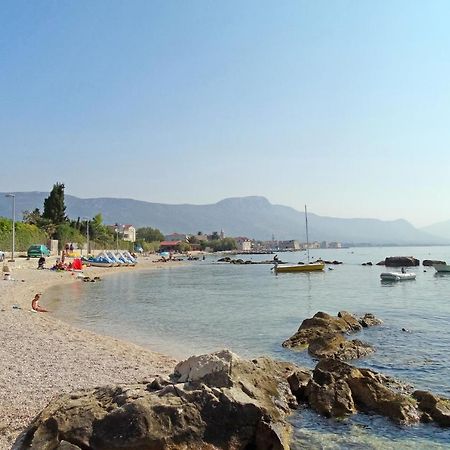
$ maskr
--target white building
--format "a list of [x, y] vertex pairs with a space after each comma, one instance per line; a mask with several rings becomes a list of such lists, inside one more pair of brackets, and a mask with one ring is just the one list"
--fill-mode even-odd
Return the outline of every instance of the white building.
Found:
[[136, 228], [129, 224], [125, 224], [127, 225], [123, 225], [123, 240], [126, 241], [135, 242], [136, 240]]

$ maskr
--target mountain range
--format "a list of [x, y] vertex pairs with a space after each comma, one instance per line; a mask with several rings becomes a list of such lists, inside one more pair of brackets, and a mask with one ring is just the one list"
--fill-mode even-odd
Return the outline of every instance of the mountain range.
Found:
[[[265, 197], [255, 196], [224, 199], [214, 204], [200, 205], [185, 204], [173, 205], [118, 198], [92, 198], [84, 199], [65, 194], [66, 213], [71, 219], [91, 217], [100, 212], [105, 224], [133, 224], [136, 228], [146, 226], [156, 227], [166, 234], [173, 232], [190, 233], [219, 231], [223, 229], [226, 236], [245, 236], [256, 239], [269, 240], [274, 236], [277, 240], [294, 239], [305, 241], [305, 213], [286, 206], [271, 204]], [[311, 241], [335, 241], [358, 244], [365, 243], [373, 245], [429, 245], [450, 243], [450, 221], [444, 226], [427, 227], [427, 229], [418, 229], [405, 220], [384, 221], [376, 219], [350, 219], [329, 217], [308, 213], [309, 235]], [[21, 220], [23, 211], [38, 208], [42, 210], [44, 199], [48, 196], [48, 192], [16, 192], [16, 219]], [[5, 198], [5, 193], [0, 193], [0, 216], [11, 217], [11, 198]]]

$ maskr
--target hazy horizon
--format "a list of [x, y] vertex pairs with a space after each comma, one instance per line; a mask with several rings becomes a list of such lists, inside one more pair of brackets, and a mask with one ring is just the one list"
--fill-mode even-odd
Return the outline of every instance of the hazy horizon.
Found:
[[[176, 206], [177, 205], [195, 205], [199, 206], [215, 204], [227, 199], [253, 197], [260, 197], [264, 198], [273, 205], [277, 205], [290, 207], [300, 212], [304, 212], [304, 204], [300, 209], [293, 206], [274, 202], [269, 198], [263, 195], [236, 196], [220, 198], [215, 201], [201, 203], [189, 202], [160, 202], [149, 200], [145, 200], [129, 197], [118, 197], [105, 195], [103, 196], [78, 196], [66, 190], [64, 194], [86, 200], [87, 199], [104, 198], [128, 200], [134, 200], [152, 203], [158, 203]], [[384, 221], [406, 220], [409, 222], [407, 219], [400, 217], [393, 219], [385, 219], [377, 217], [347, 216], [333, 216], [325, 214], [320, 214], [315, 211], [309, 206], [307, 204], [308, 213], [318, 215], [322, 217], [327, 217], [345, 219], [374, 219]], [[3, 193], [27, 193], [31, 192], [42, 193], [49, 193], [50, 189], [45, 190], [21, 191], [6, 191]], [[410, 223], [416, 228], [420, 229], [429, 225], [433, 225], [438, 223], [431, 223], [421, 226], [417, 226], [411, 222]]]
[[152, 0], [72, 2], [5, 0], [0, 19], [0, 56], [4, 70], [0, 71], [0, 146], [2, 153], [0, 191], [49, 191], [56, 180], [66, 183], [66, 193], [82, 198], [115, 197], [174, 204], [212, 204], [225, 198], [260, 195], [272, 202], [302, 210], [305, 203], [317, 215], [348, 218], [404, 219], [419, 227], [450, 220], [450, 207], [440, 200], [448, 185], [450, 130], [446, 122], [450, 112], [448, 81], [450, 73], [450, 33], [447, 22], [450, 11], [450, 2], [386, 1], [288, 1], [280, 3], [261, 1], [214, 3]]

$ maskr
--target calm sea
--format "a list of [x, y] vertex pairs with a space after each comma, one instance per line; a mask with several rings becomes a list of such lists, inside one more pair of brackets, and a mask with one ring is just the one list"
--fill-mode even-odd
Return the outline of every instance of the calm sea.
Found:
[[[236, 265], [217, 263], [217, 258], [209, 257], [204, 261], [188, 262], [180, 267], [148, 272], [125, 269], [123, 273], [96, 283], [74, 283], [68, 286], [54, 288], [46, 297], [45, 304], [55, 315], [80, 327], [124, 339], [179, 358], [226, 348], [246, 357], [266, 355], [311, 367], [316, 363], [304, 352], [298, 353], [281, 347], [282, 341], [293, 334], [303, 320], [319, 311], [335, 314], [341, 309], [357, 314], [372, 312], [383, 320], [385, 324], [361, 332], [356, 337], [375, 346], [376, 353], [356, 363], [390, 375], [412, 384], [417, 388], [430, 390], [450, 398], [450, 274], [437, 276], [433, 268], [421, 266], [409, 269], [417, 274], [417, 280], [386, 284], [380, 282], [380, 273], [387, 270], [379, 266], [361, 266], [371, 260], [374, 264], [388, 256], [414, 256], [419, 259], [442, 259], [450, 262], [450, 247], [380, 248], [354, 248], [334, 250], [313, 250], [310, 259], [340, 260], [344, 263], [322, 273], [274, 275], [269, 265]], [[329, 449], [369, 449], [450, 448], [450, 431], [431, 426], [399, 427], [380, 417], [361, 415], [342, 421], [324, 419], [309, 411], [300, 410], [291, 419], [295, 427], [294, 448]], [[305, 260], [305, 253], [279, 253], [279, 258], [291, 262]], [[271, 259], [273, 255], [251, 255], [242, 258], [256, 260]]]

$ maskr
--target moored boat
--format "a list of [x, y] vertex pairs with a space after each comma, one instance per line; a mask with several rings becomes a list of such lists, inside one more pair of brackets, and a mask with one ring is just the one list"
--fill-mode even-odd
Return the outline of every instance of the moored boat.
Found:
[[324, 262], [316, 262], [312, 263], [303, 264], [287, 265], [275, 265], [275, 273], [279, 273], [300, 272], [323, 271], [325, 266]]
[[302, 263], [297, 264], [293, 265], [280, 265], [275, 260], [275, 266], [273, 267], [275, 274], [282, 273], [293, 273], [304, 272], [323, 271], [326, 264], [322, 261], [310, 262], [309, 247], [308, 219], [307, 216], [307, 208], [305, 204], [305, 218], [306, 236], [307, 246], [306, 244], [307, 254], [307, 258], [308, 262], [304, 264]]
[[390, 272], [386, 272], [380, 274], [381, 281], [398, 281], [413, 280], [416, 278], [416, 274], [414, 273], [391, 272]]
[[433, 266], [437, 273], [450, 273], [450, 265], [444, 264], [433, 264]]

